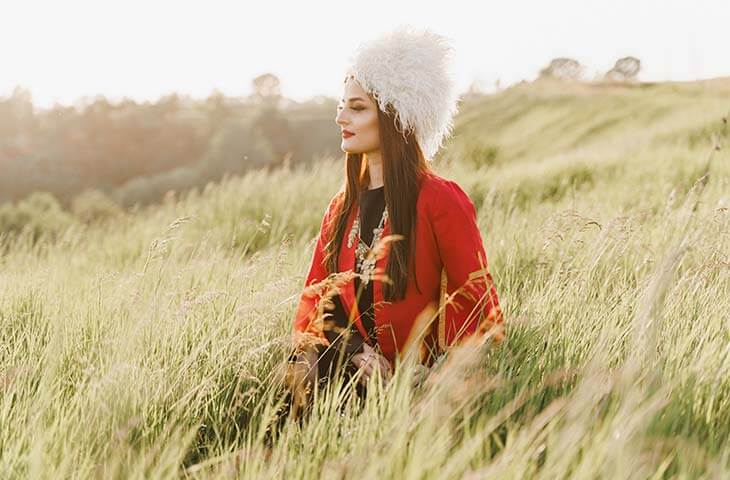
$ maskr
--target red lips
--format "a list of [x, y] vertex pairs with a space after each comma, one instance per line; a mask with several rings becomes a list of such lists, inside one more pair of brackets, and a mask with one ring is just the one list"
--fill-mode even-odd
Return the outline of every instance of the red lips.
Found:
[[345, 138], [348, 138], [354, 135], [355, 134], [347, 130], [343, 130], [342, 132], [342, 136]]

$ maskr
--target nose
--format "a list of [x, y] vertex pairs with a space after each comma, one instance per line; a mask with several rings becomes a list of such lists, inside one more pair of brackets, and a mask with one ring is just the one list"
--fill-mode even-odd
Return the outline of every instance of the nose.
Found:
[[347, 123], [346, 120], [345, 109], [338, 109], [335, 119], [336, 124], [340, 125], [342, 128]]

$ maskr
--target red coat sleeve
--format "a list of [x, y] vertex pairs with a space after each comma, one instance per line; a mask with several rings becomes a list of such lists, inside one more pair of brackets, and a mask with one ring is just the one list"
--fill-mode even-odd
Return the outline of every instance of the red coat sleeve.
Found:
[[431, 210], [431, 221], [442, 263], [446, 273], [447, 282], [446, 293], [451, 300], [446, 302], [445, 312], [445, 341], [447, 346], [452, 346], [472, 334], [488, 335], [498, 343], [504, 339], [503, 317], [492, 277], [489, 271], [487, 259], [481, 235], [476, 220], [476, 210], [470, 198], [455, 181], [445, 180], [433, 198]]
[[339, 197], [339, 193], [330, 202], [324, 213], [314, 247], [309, 269], [295, 314], [293, 324], [293, 334], [308, 332], [312, 333], [327, 343], [324, 333], [319, 329], [312, 328], [317, 315], [319, 301], [322, 296], [315, 290], [308, 287], [321, 281], [329, 275], [324, 262], [324, 248], [329, 240], [330, 233], [334, 228], [332, 222], [334, 214], [334, 208]]

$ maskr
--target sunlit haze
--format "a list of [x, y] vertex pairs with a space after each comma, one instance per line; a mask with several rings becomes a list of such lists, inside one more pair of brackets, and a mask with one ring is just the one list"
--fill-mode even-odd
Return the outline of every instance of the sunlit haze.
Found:
[[30, 89], [35, 105], [71, 104], [82, 97], [100, 94], [117, 101], [126, 96], [138, 100], [154, 100], [171, 91], [204, 98], [216, 89], [233, 96], [249, 94], [251, 78], [270, 71], [281, 79], [283, 95], [300, 101], [316, 95], [338, 96], [341, 86], [341, 72], [354, 48], [362, 41], [404, 23], [425, 27], [450, 38], [456, 50], [454, 67], [460, 89], [466, 89], [475, 79], [487, 90], [499, 79], [502, 86], [524, 79], [531, 80], [550, 59], [559, 56], [573, 57], [588, 67], [587, 76], [607, 71], [618, 57], [632, 55], [642, 59], [641, 80], [686, 80], [730, 75], [727, 22], [730, 17], [730, 2], [718, 0], [584, 1], [579, 0], [486, 2], [427, 2], [369, 0], [365, 2], [299, 2], [147, 1], [101, 2], [69, 0], [63, 2], [33, 0], [6, 3], [0, 16], [0, 97], [10, 94], [16, 85]]

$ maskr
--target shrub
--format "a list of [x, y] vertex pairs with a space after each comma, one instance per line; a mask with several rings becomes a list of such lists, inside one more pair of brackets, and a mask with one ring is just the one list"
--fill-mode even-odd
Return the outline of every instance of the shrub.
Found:
[[73, 222], [73, 218], [68, 212], [64, 211], [57, 199], [52, 194], [45, 192], [36, 192], [15, 204], [6, 204], [0, 207], [0, 233], [14, 235], [24, 232], [28, 233], [34, 242], [45, 236], [55, 237], [69, 227]]
[[95, 189], [85, 191], [73, 198], [71, 205], [71, 210], [74, 216], [84, 223], [99, 222], [118, 215], [122, 212], [121, 207], [105, 193]]

